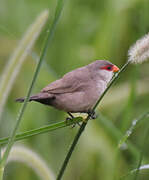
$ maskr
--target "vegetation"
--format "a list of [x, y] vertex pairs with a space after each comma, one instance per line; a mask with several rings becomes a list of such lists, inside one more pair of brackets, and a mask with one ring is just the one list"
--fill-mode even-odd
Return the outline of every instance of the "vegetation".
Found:
[[[99, 115], [97, 119], [89, 122], [76, 147], [64, 175], [64, 179], [79, 180], [83, 180], [102, 179], [106, 180], [125, 179], [129, 180], [133, 179], [147, 180], [149, 177], [148, 169], [149, 159], [149, 143], [148, 139], [149, 129], [148, 121], [149, 105], [148, 98], [149, 94], [148, 75], [149, 62], [139, 65], [130, 65], [120, 76], [114, 85], [105, 96], [96, 110]], [[85, 65], [97, 59], [107, 59], [121, 67], [128, 61], [128, 49], [134, 42], [149, 31], [148, 15], [149, 7], [147, 0], [120, 1], [116, 0], [110, 1], [86, 0], [65, 1], [63, 9], [59, 22], [56, 27], [54, 36], [49, 47], [34, 85], [32, 93], [35, 93], [48, 84], [72, 69]], [[10, 75], [3, 70], [10, 62], [9, 58], [18, 47], [18, 43], [30, 25], [35, 21], [36, 17], [47, 9], [49, 10], [50, 17], [42, 31], [33, 49], [27, 51], [28, 55], [19, 70], [15, 82], [10, 86], [11, 90], [5, 99], [7, 99], [6, 104], [1, 106], [0, 113], [2, 113], [0, 121], [0, 142], [2, 149], [8, 140], [2, 137], [10, 136], [16, 121], [21, 105], [14, 101], [17, 97], [26, 96], [37, 65], [42, 56], [45, 42], [45, 37], [50, 34], [48, 29], [53, 27], [54, 17], [59, 17], [61, 6], [57, 6], [57, 1], [49, 0], [41, 1], [29, 0], [31, 1], [1, 0], [0, 33], [0, 63], [1, 83], [4, 76]], [[68, 114], [37, 103], [29, 103], [22, 117], [17, 138], [22, 139], [18, 144], [29, 148], [38, 153], [42, 158], [50, 169], [48, 174], [52, 174], [52, 178], [57, 175], [70, 145], [80, 126], [73, 128], [66, 127], [58, 129], [67, 125], [63, 122]], [[43, 176], [37, 174], [32, 165], [27, 166], [24, 160], [15, 162], [11, 162], [11, 153], [10, 155], [10, 163], [5, 167], [4, 179], [23, 179], [39, 179]], [[0, 104], [3, 100], [3, 96], [5, 96], [6, 90], [0, 91]], [[37, 128], [41, 128], [37, 131], [32, 131], [26, 134], [21, 133]], [[39, 135], [43, 130], [50, 133], [44, 133]], [[141, 166], [141, 171], [136, 169]], [[34, 136], [29, 137], [33, 132]], [[80, 117], [75, 120], [80, 121]], [[47, 172], [47, 168], [42, 171]], [[4, 157], [2, 152], [1, 159]], [[23, 139], [25, 136], [29, 138]], [[55, 14], [56, 5], [57, 10]], [[2, 82], [0, 86], [2, 89]]]

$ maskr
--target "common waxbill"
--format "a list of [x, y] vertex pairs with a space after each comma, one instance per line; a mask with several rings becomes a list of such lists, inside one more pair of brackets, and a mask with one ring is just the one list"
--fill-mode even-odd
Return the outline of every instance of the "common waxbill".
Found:
[[[30, 97], [28, 101], [34, 101], [39, 102], [43, 104], [52, 106], [60, 110], [62, 110], [68, 113], [68, 114], [72, 113], [81, 112], [86, 113], [90, 112], [93, 107], [96, 103], [98, 99], [103, 92], [107, 86], [108, 82], [112, 79], [113, 72], [117, 72], [119, 69], [117, 66], [105, 60], [97, 60], [92, 63], [83, 67], [74, 70], [66, 74], [60, 79], [53, 82], [41, 90], [41, 92]], [[20, 98], [15, 101], [21, 102], [25, 101], [24, 100], [24, 98]]]

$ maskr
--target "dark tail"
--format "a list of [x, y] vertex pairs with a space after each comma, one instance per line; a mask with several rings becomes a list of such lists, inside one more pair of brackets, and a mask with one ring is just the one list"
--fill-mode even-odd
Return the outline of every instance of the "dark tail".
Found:
[[[35, 101], [40, 97], [37, 95], [33, 95], [35, 96], [31, 96], [29, 99], [29, 101]], [[25, 98], [19, 98], [14, 101], [19, 102], [21, 103], [24, 102]]]
[[[34, 101], [39, 102], [46, 105], [51, 105], [51, 100], [52, 102], [55, 98], [55, 96], [47, 93], [40, 93], [35, 95], [34, 95], [29, 98], [29, 101]], [[19, 98], [15, 100], [17, 101], [15, 102], [20, 102], [20, 103], [24, 102], [25, 98]]]
[[14, 101], [22, 103], [23, 101], [24, 103], [24, 99], [26, 98], [18, 98]]

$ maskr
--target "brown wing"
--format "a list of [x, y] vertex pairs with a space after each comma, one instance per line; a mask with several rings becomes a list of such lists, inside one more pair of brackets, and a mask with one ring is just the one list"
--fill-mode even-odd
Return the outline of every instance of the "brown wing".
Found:
[[[53, 82], [44, 88], [43, 88], [41, 92], [47, 92], [53, 94], [70, 93], [71, 93], [75, 91], [83, 90], [83, 88], [87, 88], [87, 84], [86, 80], [88, 80], [88, 77], [86, 77], [87, 78], [82, 77], [82, 68], [80, 68], [76, 70], [68, 73], [62, 78]], [[87, 70], [85, 69], [83, 69], [83, 75], [84, 76], [84, 74], [86, 74], [85, 76], [89, 73], [84, 72]]]
[[67, 82], [64, 82], [63, 79], [59, 79], [61, 80], [55, 80], [57, 81], [53, 82], [47, 86], [43, 89], [42, 90], [41, 92], [45, 92], [53, 94], [68, 93], [73, 91], [75, 87], [73, 82], [72, 84], [71, 84]]

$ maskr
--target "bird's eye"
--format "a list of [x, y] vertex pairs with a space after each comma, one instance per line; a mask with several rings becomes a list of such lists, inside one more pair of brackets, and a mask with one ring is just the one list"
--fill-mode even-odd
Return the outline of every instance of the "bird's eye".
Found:
[[111, 70], [112, 68], [113, 67], [109, 66], [108, 65], [107, 70]]
[[101, 69], [109, 71], [112, 71], [112, 65], [108, 65], [101, 67]]

